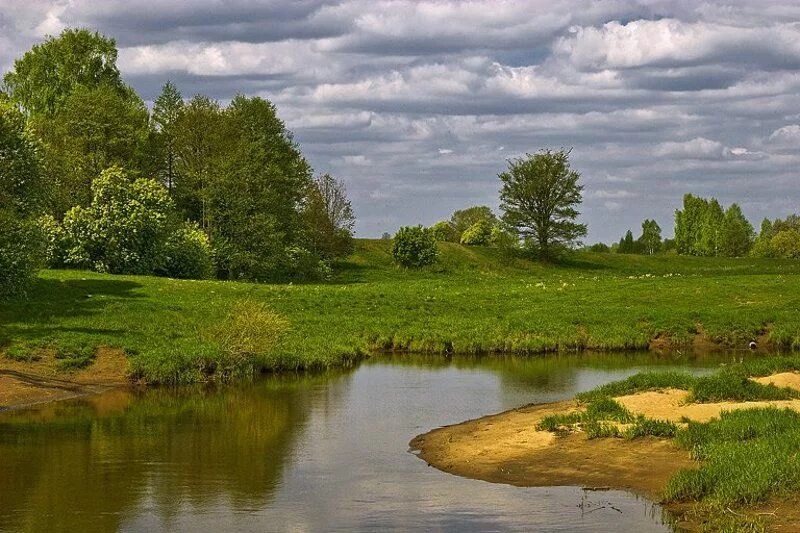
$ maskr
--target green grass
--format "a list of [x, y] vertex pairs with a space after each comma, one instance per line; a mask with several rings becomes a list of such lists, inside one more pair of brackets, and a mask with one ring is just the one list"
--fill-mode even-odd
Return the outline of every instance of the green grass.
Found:
[[[678, 446], [690, 451], [699, 468], [679, 471], [669, 482], [664, 493], [665, 502], [693, 502], [697, 504], [691, 512], [703, 527], [716, 531], [760, 531], [766, 528], [764, 518], [750, 512], [753, 505], [800, 492], [800, 412], [772, 407], [744, 409], [726, 412], [708, 422], [687, 421], [684, 428], [667, 421], [654, 420], [631, 414], [612, 397], [650, 390], [676, 388], [691, 391], [690, 402], [780, 400], [800, 397], [797, 391], [758, 384], [746, 377], [800, 370], [800, 354], [766, 357], [755, 357], [720, 369], [714, 374], [696, 377], [678, 372], [644, 372], [578, 395], [577, 399], [585, 404], [585, 410], [564, 415], [551, 415], [542, 420], [537, 428], [564, 434], [579, 427], [591, 438], [636, 438], [646, 436], [673, 438]], [[628, 424], [623, 429], [617, 423]]]
[[[19, 354], [32, 351], [44, 338], [58, 346], [83, 345], [125, 348], [135, 374], [151, 382], [185, 382], [205, 379], [214, 374], [222, 351], [215, 337], [218, 325], [228, 319], [239, 301], [265, 304], [289, 325], [279, 344], [244, 358], [228, 358], [225, 368], [241, 363], [243, 368], [273, 370], [329, 367], [346, 364], [376, 351], [414, 351], [430, 353], [500, 353], [535, 354], [558, 351], [644, 349], [657, 336], [688, 344], [700, 329], [713, 340], [736, 348], [768, 329], [770, 338], [783, 348], [800, 347], [800, 262], [787, 260], [705, 258], [579, 253], [561, 265], [546, 265], [504, 257], [495, 249], [442, 244], [439, 264], [415, 272], [394, 267], [388, 241], [358, 240], [356, 254], [336, 268], [335, 278], [329, 282], [296, 285], [176, 280], [148, 277], [105, 275], [79, 271], [44, 271], [26, 301], [0, 302], [0, 350]], [[225, 377], [247, 372], [226, 371]]]

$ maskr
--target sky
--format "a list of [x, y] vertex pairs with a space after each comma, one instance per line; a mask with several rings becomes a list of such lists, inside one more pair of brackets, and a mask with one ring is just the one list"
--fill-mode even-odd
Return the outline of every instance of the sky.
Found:
[[684, 193], [716, 197], [725, 205], [737, 201], [757, 228], [764, 216], [772, 218], [800, 211], [800, 3], [794, 0], [655, 1], [611, 0], [477, 0], [473, 1], [349, 0], [330, 2], [315, 0], [205, 0], [158, 2], [154, 0], [0, 0], [0, 70], [5, 71], [35, 42], [66, 27], [90, 27], [115, 38], [120, 50], [118, 66], [127, 80], [150, 104], [166, 80], [172, 80], [186, 97], [201, 93], [225, 102], [238, 92], [271, 99], [317, 173], [328, 172], [345, 181], [357, 216], [357, 235], [367, 237], [395, 231], [400, 225], [429, 224], [448, 217], [453, 210], [481, 203], [498, 208], [499, 174], [511, 159], [546, 148], [572, 148], [572, 167], [580, 172], [585, 189], [580, 219], [589, 225], [588, 242], [617, 240], [629, 227], [637, 235], [643, 218], [655, 218], [669, 236]]

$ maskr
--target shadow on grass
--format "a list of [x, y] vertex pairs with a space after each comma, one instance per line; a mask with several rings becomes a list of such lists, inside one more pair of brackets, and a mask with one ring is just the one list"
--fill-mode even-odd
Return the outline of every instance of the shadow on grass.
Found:
[[29, 292], [27, 298], [0, 302], [0, 343], [7, 342], [10, 337], [23, 337], [27, 339], [37, 339], [59, 331], [76, 334], [105, 335], [120, 333], [118, 331], [88, 326], [68, 327], [59, 323], [62, 319], [87, 317], [102, 313], [105, 308], [122, 300], [143, 298], [134, 291], [142, 286], [138, 283], [127, 280], [103, 279], [70, 279], [64, 280], [39, 278]]

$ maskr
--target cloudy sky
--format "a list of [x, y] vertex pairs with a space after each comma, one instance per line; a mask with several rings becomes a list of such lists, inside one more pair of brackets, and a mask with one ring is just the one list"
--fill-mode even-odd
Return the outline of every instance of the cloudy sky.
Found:
[[627, 228], [638, 228], [644, 217], [655, 217], [671, 235], [673, 211], [686, 191], [741, 204], [752, 221], [800, 211], [800, 3], [793, 0], [652, 1], [614, 0], [478, 0], [474, 1], [348, 0], [329, 2], [314, 0], [205, 0], [158, 2], [151, 0], [0, 0], [0, 67], [4, 72], [30, 44], [69, 25], [94, 28], [117, 39], [122, 73], [149, 103], [167, 78], [175, 82], [186, 97], [200, 92], [226, 102], [238, 91], [272, 100], [316, 170], [344, 178], [356, 209], [360, 236], [377, 236], [405, 224], [431, 223], [448, 216], [452, 210], [474, 204], [497, 206], [498, 175], [508, 159], [546, 147], [573, 147], [573, 164], [583, 175], [586, 188], [582, 216], [590, 228], [588, 242], [617, 239]]

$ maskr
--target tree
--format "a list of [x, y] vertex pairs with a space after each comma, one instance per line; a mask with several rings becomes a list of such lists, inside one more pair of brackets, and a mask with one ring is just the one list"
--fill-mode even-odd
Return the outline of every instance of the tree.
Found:
[[42, 141], [45, 165], [51, 186], [50, 209], [58, 218], [74, 205], [87, 205], [91, 197], [91, 181], [107, 168], [119, 166], [136, 175], [146, 174], [145, 160], [148, 136], [148, 113], [143, 101], [132, 91], [121, 91], [109, 85], [100, 85], [92, 88], [80, 86], [64, 99], [58, 110], [53, 115], [36, 117], [31, 120], [32, 128]]
[[575, 245], [587, 232], [587, 225], [574, 222], [579, 214], [576, 208], [581, 202], [583, 186], [579, 184], [580, 174], [570, 168], [569, 151], [562, 150], [558, 151], [543, 150], [537, 154], [509, 161], [509, 169], [498, 176], [502, 182], [501, 197], [501, 208], [504, 212], [503, 220], [532, 247], [539, 256], [546, 259], [551, 258], [561, 249]]
[[747, 255], [753, 244], [754, 234], [754, 230], [751, 224], [744, 216], [739, 206], [735, 202], [726, 210], [724, 218], [721, 239], [721, 254], [727, 257], [741, 257]]
[[129, 90], [122, 81], [116, 64], [117, 52], [115, 41], [100, 34], [83, 29], [66, 29], [57, 37], [49, 37], [42, 43], [35, 45], [19, 59], [15, 61], [13, 69], [4, 75], [5, 89], [13, 101], [30, 115], [51, 115], [57, 112], [77, 87], [90, 89], [102, 86], [111, 87], [123, 93]]
[[470, 227], [481, 221], [486, 221], [493, 225], [497, 222], [497, 218], [489, 206], [473, 206], [462, 210], [458, 210], [453, 213], [451, 217], [450, 223], [454, 231], [454, 238], [452, 242], [459, 242], [463, 233]]
[[443, 221], [436, 222], [430, 229], [436, 241], [443, 242], [458, 242], [458, 234], [450, 221], [442, 220]]
[[698, 255], [709, 256], [716, 256], [721, 255], [722, 235], [725, 216], [723, 208], [714, 197], [708, 203], [703, 214], [701, 224], [699, 245], [697, 247]]
[[226, 139], [226, 118], [218, 102], [204, 96], [199, 95], [192, 98], [185, 106], [176, 121], [174, 129], [175, 136], [174, 141], [176, 161], [172, 195], [178, 209], [184, 218], [197, 222], [204, 231], [209, 232], [211, 223], [209, 208], [211, 189], [211, 183], [219, 173], [226, 151], [230, 149], [230, 139]]
[[661, 229], [655, 220], [646, 219], [642, 224], [642, 234], [639, 240], [639, 242], [644, 253], [648, 255], [653, 255], [660, 250], [662, 242], [661, 233]]
[[636, 242], [631, 231], [632, 230], [628, 230], [625, 235], [620, 241], [616, 251], [617, 253], [630, 254], [636, 254]]
[[482, 219], [467, 228], [461, 235], [460, 242], [465, 245], [485, 245], [489, 244], [492, 234], [492, 230], [495, 226], [488, 220]]
[[152, 117], [155, 128], [159, 155], [159, 163], [158, 174], [167, 189], [171, 192], [176, 181], [176, 164], [177, 160], [176, 141], [176, 129], [180, 114], [184, 106], [184, 102], [181, 94], [172, 82], [168, 81], [164, 85], [160, 94], [154, 102]]
[[166, 190], [154, 180], [146, 178], [133, 179], [120, 167], [113, 167], [104, 171], [92, 184], [93, 199], [88, 207], [77, 206], [68, 211], [63, 221], [67, 264], [79, 267], [119, 274], [151, 274], [164, 265], [163, 248], [175, 229], [174, 206]]
[[420, 267], [432, 264], [436, 261], [438, 254], [435, 240], [430, 230], [419, 225], [411, 227], [401, 227], [395, 235], [393, 241], [392, 255], [397, 263], [405, 267]]
[[310, 188], [304, 207], [304, 215], [308, 229], [310, 251], [325, 259], [332, 259], [345, 256], [351, 253], [353, 249], [353, 231], [355, 220], [351, 204], [347, 196], [344, 183], [328, 174], [323, 174], [315, 179]]
[[683, 200], [683, 210], [676, 210], [675, 215], [675, 243], [679, 254], [690, 255], [700, 255], [701, 251], [700, 246], [701, 235], [703, 228], [705, 213], [708, 207], [708, 202], [701, 198], [696, 197], [690, 194], [685, 194]]
[[25, 131], [24, 117], [10, 104], [0, 99], [0, 297], [25, 293], [41, 263], [44, 245], [43, 236], [38, 230], [35, 220], [41, 209], [43, 185], [36, 144]]
[[248, 98], [240, 95], [235, 98], [224, 112], [218, 133], [224, 142], [213, 154], [208, 180], [202, 219], [216, 249], [218, 274], [230, 279], [272, 280], [313, 277], [320, 264], [320, 257], [309, 251], [304, 241], [306, 228], [302, 208], [312, 184], [311, 169], [284, 124], [277, 116], [274, 105], [260, 97]]

